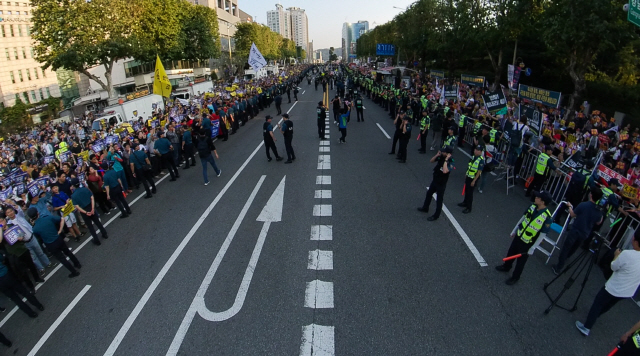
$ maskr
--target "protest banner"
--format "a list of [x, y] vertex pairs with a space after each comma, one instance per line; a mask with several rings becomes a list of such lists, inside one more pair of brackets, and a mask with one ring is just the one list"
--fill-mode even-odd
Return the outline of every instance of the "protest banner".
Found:
[[558, 108], [560, 103], [561, 93], [538, 88], [520, 84], [518, 91], [518, 97], [542, 104], [549, 107]]
[[456, 99], [458, 96], [458, 86], [456, 85], [448, 85], [444, 87], [444, 97], [447, 99]]
[[432, 70], [434, 69], [430, 70], [430, 76], [434, 78], [438, 78], [443, 79], [445, 78], [445, 74], [444, 71], [436, 70]]
[[461, 77], [461, 82], [464, 84], [472, 86], [476, 86], [483, 87], [485, 83], [485, 77], [481, 76], [477, 76], [462, 74]]
[[493, 113], [507, 107], [507, 102], [503, 92], [499, 90], [500, 91], [489, 93], [486, 95], [482, 95], [483, 100], [488, 111]]
[[14, 226], [4, 231], [3, 235], [4, 239], [9, 245], [13, 245], [22, 238], [24, 238], [25, 234], [24, 230], [18, 226]]
[[66, 217], [70, 215], [75, 209], [75, 208], [70, 198], [65, 205], [61, 210], [64, 217]]

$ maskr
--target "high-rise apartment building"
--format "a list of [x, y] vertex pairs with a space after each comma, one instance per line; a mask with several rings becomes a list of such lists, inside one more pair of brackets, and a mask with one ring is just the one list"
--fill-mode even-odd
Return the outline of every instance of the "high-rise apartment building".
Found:
[[28, 0], [19, 1], [0, 1], [0, 102], [7, 106], [13, 106], [18, 98], [25, 103], [35, 103], [52, 96], [60, 97], [60, 90], [55, 72], [49, 69], [43, 70], [40, 63], [36, 61], [31, 36], [31, 16], [32, 8]]
[[235, 34], [237, 23], [241, 22], [241, 11], [238, 5], [238, 0], [188, 0], [191, 4], [206, 6], [216, 10], [218, 19], [218, 25], [221, 41], [221, 50], [228, 53], [230, 44], [233, 51], [234, 43], [233, 37]]
[[301, 9], [297, 7], [291, 7], [286, 10], [291, 14], [292, 39], [296, 44], [296, 46], [300, 46], [306, 51], [308, 48], [309, 41], [308, 30], [308, 19], [304, 9]]
[[285, 10], [282, 5], [276, 3], [276, 9], [267, 12], [267, 26], [273, 31], [279, 34], [284, 38], [292, 40], [299, 46], [309, 53], [309, 42], [308, 19], [304, 9], [301, 9], [297, 7], [290, 7]]
[[356, 23], [344, 23], [342, 30], [342, 47], [343, 59], [346, 61], [351, 61], [356, 58], [356, 47], [357, 41], [362, 34], [366, 33], [369, 29], [369, 25], [368, 21], [359, 21]]
[[291, 15], [289, 11], [284, 10], [283, 6], [279, 4], [276, 4], [276, 10], [271, 10], [267, 12], [267, 26], [273, 31], [281, 35], [283, 38], [292, 39], [292, 32]]

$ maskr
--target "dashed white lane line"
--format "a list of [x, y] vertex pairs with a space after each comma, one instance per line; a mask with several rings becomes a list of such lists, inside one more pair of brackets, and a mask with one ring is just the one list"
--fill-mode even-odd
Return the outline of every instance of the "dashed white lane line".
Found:
[[80, 300], [88, 291], [91, 287], [91, 285], [86, 285], [80, 292], [64, 310], [60, 316], [59, 316], [45, 333], [40, 339], [29, 353], [28, 356], [34, 356], [40, 349], [56, 329], [77, 304]]
[[309, 251], [308, 262], [308, 269], [313, 270], [333, 270], [333, 251], [327, 251], [317, 249], [313, 251]]
[[328, 326], [313, 324], [303, 326], [303, 331], [302, 344], [300, 350], [300, 356], [331, 356], [335, 355], [335, 345], [334, 338], [335, 328], [332, 326]]
[[319, 147], [319, 152], [330, 152], [330, 147], [322, 146]]
[[317, 176], [316, 179], [316, 184], [321, 185], [331, 185], [331, 176]]
[[328, 282], [317, 280], [307, 283], [305, 294], [305, 299], [304, 306], [308, 308], [323, 309], [334, 308], [334, 293], [333, 282]]
[[330, 190], [316, 190], [314, 196], [314, 198], [321, 199], [330, 199], [332, 196], [332, 191]]
[[311, 235], [310, 239], [313, 241], [331, 241], [332, 239], [332, 225], [312, 225], [311, 228]]
[[388, 134], [382, 127], [379, 123], [376, 123], [376, 124], [382, 132], [387, 138], [387, 139], [391, 139], [391, 138]]
[[[327, 170], [331, 169], [331, 160], [330, 155], [320, 155], [319, 154], [318, 159], [317, 169], [322, 170]], [[328, 138], [328, 135], [324, 137]]]
[[328, 141], [320, 141], [320, 145], [325, 146], [326, 146], [330, 145], [330, 142]]
[[304, 95], [306, 91], [307, 90], [304, 90], [301, 95]]
[[332, 216], [332, 205], [328, 204], [318, 204], [313, 206], [313, 216], [320, 217], [328, 217]]

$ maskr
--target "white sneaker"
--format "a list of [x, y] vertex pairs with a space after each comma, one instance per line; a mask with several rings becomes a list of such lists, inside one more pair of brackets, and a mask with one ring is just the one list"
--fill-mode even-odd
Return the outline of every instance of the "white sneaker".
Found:
[[483, 192], [481, 189], [477, 190], [480, 191], [478, 192], [482, 194]]
[[205, 186], [209, 185], [210, 182], [205, 182], [204, 184]]
[[220, 177], [221, 173], [221, 170], [219, 170], [219, 174], [218, 172], [217, 177]]

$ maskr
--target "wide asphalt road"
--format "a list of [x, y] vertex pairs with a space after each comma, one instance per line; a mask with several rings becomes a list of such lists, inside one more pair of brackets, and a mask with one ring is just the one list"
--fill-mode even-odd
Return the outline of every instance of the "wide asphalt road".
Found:
[[[587, 339], [574, 328], [574, 320], [584, 320], [591, 302], [605, 280], [596, 268], [574, 314], [556, 308], [546, 315], [542, 314], [549, 303], [541, 287], [554, 276], [539, 253], [529, 260], [520, 283], [510, 287], [503, 284], [507, 276], [494, 270], [508, 249], [511, 229], [529, 205], [520, 186], [506, 196], [504, 182], [488, 183], [483, 194], [476, 194], [473, 213], [466, 215], [455, 205], [462, 201], [461, 192], [468, 158], [460, 151], [455, 151], [456, 168], [451, 175], [445, 197], [446, 213], [433, 223], [415, 209], [421, 205], [432, 174], [431, 154], [419, 155], [415, 132], [410, 143], [407, 164], [401, 164], [389, 153], [394, 126], [387, 113], [365, 98], [365, 122], [349, 121], [347, 144], [338, 144], [339, 131], [328, 117], [328, 141], [318, 140], [315, 107], [323, 94], [304, 82], [298, 102], [283, 105], [295, 125], [294, 146], [297, 160], [292, 164], [267, 160], [262, 143], [263, 116], [277, 113], [272, 105], [225, 142], [216, 141], [222, 175], [218, 179], [209, 168], [210, 185], [204, 187], [200, 163], [193, 169], [182, 171], [177, 183], [163, 178], [153, 199], [136, 199], [144, 193], [131, 194], [133, 215], [128, 219], [117, 219], [113, 213], [103, 218], [111, 237], [100, 246], [71, 243], [83, 265], [81, 277], [68, 279], [66, 269], [54, 270], [36, 293], [47, 309], [32, 320], [3, 298], [0, 305], [9, 307], [0, 322], [0, 330], [15, 342], [11, 349], [0, 348], [4, 354], [23, 355], [419, 355], [604, 355], [616, 344], [618, 337], [637, 321], [638, 306], [627, 300], [600, 318]], [[286, 157], [282, 135], [276, 132], [279, 154]], [[561, 303], [569, 305], [578, 289], [575, 285]]]

